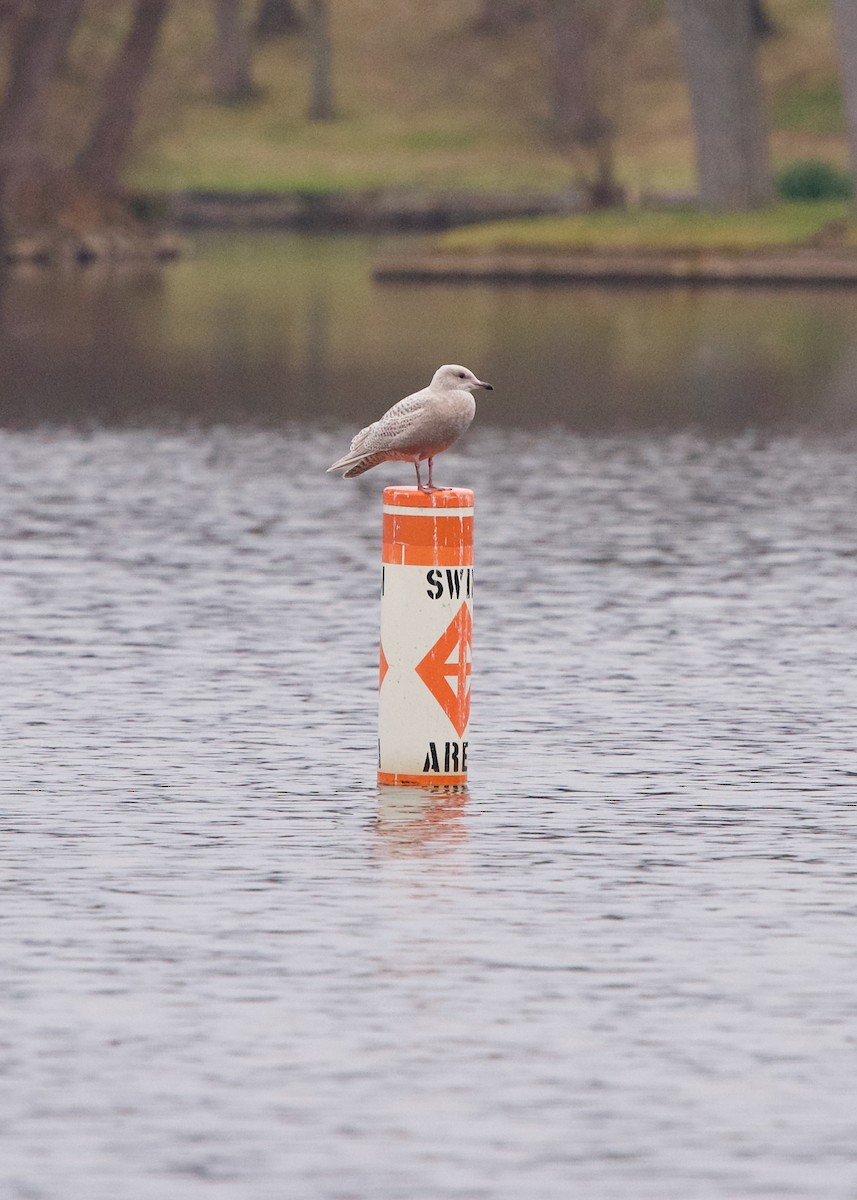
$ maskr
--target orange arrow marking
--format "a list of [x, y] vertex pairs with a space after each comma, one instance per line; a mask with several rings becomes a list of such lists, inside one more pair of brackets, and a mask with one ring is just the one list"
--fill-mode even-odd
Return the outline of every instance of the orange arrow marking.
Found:
[[[461, 738], [469, 722], [471, 665], [472, 659], [472, 621], [468, 605], [463, 603], [456, 616], [428, 653], [416, 666], [416, 672], [440, 705]], [[457, 650], [455, 661], [450, 660]]]
[[384, 679], [390, 666], [389, 665], [384, 654], [383, 645], [380, 649], [379, 678], [379, 689], [383, 685]]

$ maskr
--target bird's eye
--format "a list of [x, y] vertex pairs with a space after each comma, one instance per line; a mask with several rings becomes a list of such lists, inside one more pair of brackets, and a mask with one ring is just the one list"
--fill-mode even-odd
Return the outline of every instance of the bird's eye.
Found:
[[458, 375], [458, 377], [463, 379], [466, 377], [464, 372], [459, 372]]

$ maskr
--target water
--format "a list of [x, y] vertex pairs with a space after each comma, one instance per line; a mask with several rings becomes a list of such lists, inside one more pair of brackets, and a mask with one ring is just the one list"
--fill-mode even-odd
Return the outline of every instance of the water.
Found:
[[[857, 565], [853, 309], [850, 294], [372, 288], [363, 243], [303, 243], [283, 242], [214, 244], [162, 281], [69, 280], [54, 299], [37, 276], [7, 282], [0, 349], [5, 375], [0, 442], [0, 670], [2, 846], [0, 941], [0, 1195], [11, 1200], [260, 1200], [272, 1197], [470, 1200], [854, 1196], [857, 1192], [855, 1093], [855, 604]], [[445, 358], [460, 358], [495, 384], [466, 440], [437, 463], [440, 478], [477, 489], [477, 588], [470, 794], [375, 791], [379, 490], [397, 466], [345, 483], [322, 474], [353, 426]]]

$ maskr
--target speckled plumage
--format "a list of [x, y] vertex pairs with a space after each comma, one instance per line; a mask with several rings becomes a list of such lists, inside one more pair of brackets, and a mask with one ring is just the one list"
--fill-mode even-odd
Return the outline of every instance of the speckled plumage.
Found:
[[344, 478], [355, 477], [384, 461], [411, 461], [415, 465], [418, 486], [422, 488], [419, 465], [421, 461], [429, 460], [428, 490], [434, 490], [432, 483], [433, 458], [453, 444], [468, 428], [475, 414], [476, 404], [471, 392], [477, 388], [492, 390], [491, 385], [480, 381], [468, 368], [448, 363], [436, 371], [429, 386], [404, 398], [394, 405], [377, 421], [358, 432], [352, 440], [349, 452], [328, 468], [329, 472], [341, 471]]

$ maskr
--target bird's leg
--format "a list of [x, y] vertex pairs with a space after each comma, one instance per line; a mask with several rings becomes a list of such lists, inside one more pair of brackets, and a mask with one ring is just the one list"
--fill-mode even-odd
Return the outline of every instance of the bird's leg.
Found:
[[427, 492], [432, 492], [442, 490], [448, 490], [433, 485], [432, 479], [433, 475], [433, 457], [428, 457], [428, 484], [423, 490]]
[[426, 493], [431, 493], [442, 489], [434, 486], [432, 482], [433, 462], [433, 457], [428, 457], [428, 481], [427, 485], [423, 486], [421, 481], [420, 470], [420, 460], [415, 458], [415, 466], [417, 474], [418, 489]]
[[421, 481], [420, 468], [420, 458], [414, 460], [417, 476], [417, 488], [425, 493], [429, 493], [439, 489], [432, 487], [432, 459], [428, 458], [429, 470], [429, 475], [428, 484], [424, 486]]

